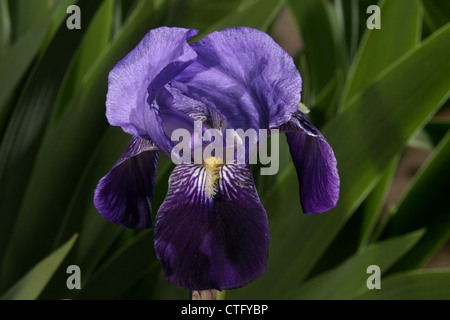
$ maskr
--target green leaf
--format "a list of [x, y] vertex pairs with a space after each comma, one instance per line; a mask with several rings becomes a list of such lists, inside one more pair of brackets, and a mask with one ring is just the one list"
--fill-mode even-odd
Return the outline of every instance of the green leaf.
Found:
[[359, 250], [362, 250], [369, 242], [371, 238], [375, 233], [376, 225], [380, 220], [383, 207], [385, 203], [386, 197], [390, 189], [397, 170], [400, 157], [396, 156], [381, 177], [380, 180], [367, 198], [363, 205], [363, 215], [361, 221], [361, 227], [359, 243]]
[[[88, 291], [82, 293], [83, 298], [86, 294], [90, 296], [100, 294], [101, 289], [95, 285], [92, 293], [90, 285], [91, 281], [98, 282], [97, 278], [100, 274], [97, 268], [105, 268], [103, 259], [110, 259], [107, 252], [117, 255], [116, 249], [129, 256], [122, 248], [117, 249], [113, 246], [121, 234], [129, 230], [112, 223], [103, 218], [93, 205], [93, 192], [100, 178], [106, 174], [128, 144], [130, 139], [129, 135], [123, 133], [121, 128], [109, 127], [105, 133], [84, 171], [73, 194], [71, 201], [64, 215], [64, 220], [59, 227], [58, 233], [52, 247], [58, 246], [65, 237], [73, 232], [80, 232], [80, 238], [70, 257], [71, 261], [75, 261], [83, 271], [83, 288], [89, 287]], [[157, 185], [152, 203], [154, 217], [166, 194], [168, 177], [172, 167], [167, 165], [170, 161], [164, 157], [160, 157], [157, 170]], [[65, 275], [60, 272], [60, 278], [56, 277], [48, 285], [41, 298], [46, 299], [67, 295], [67, 291], [59, 285]], [[139, 259], [153, 256], [147, 247], [139, 256], [135, 258], [137, 264], [141, 263]], [[125, 280], [122, 287], [117, 286], [116, 290], [109, 290], [105, 293], [111, 294], [115, 293], [116, 297], [125, 289]], [[121, 272], [114, 277], [126, 277]], [[102, 275], [101, 282], [106, 281], [107, 277]], [[131, 272], [130, 277], [135, 277], [137, 272]], [[113, 270], [119, 270], [119, 265]], [[116, 282], [111, 280], [111, 285]], [[134, 267], [131, 265], [125, 268]], [[131, 242], [136, 241], [132, 238]], [[151, 239], [148, 244], [152, 243]]]
[[388, 223], [382, 235], [382, 238], [400, 234], [421, 228], [426, 227], [427, 231], [422, 240], [400, 261], [394, 266], [393, 271], [397, 271], [408, 270], [423, 265], [431, 256], [450, 236], [450, 216], [448, 213], [448, 202], [447, 197], [450, 186], [450, 182], [448, 178], [450, 175], [450, 168], [448, 164], [448, 159], [450, 159], [450, 133], [449, 131], [437, 147], [432, 155], [416, 176], [400, 202], [397, 209]]
[[380, 175], [380, 179], [362, 204], [358, 208], [338, 234], [316, 265], [309, 276], [314, 276], [334, 267], [349, 257], [365, 249], [374, 231], [376, 225], [379, 220], [381, 214], [381, 210], [387, 193], [390, 187], [396, 171], [399, 158], [397, 155], [382, 175]]
[[49, 10], [52, 8], [53, 4], [51, 1], [45, 0], [35, 0], [31, 1], [25, 0], [16, 0], [10, 1], [11, 7], [11, 16], [13, 23], [13, 33], [15, 39], [19, 39], [23, 35], [33, 28], [37, 26], [40, 20], [47, 15]]
[[77, 54], [65, 77], [64, 83], [60, 91], [53, 116], [53, 118], [59, 118], [64, 111], [64, 107], [67, 107], [67, 103], [78, 89], [84, 79], [89, 77], [90, 70], [96, 61], [101, 58], [102, 53], [106, 48], [110, 40], [113, 27], [113, 18], [114, 0], [105, 0], [94, 17], [84, 37], [79, 46]]
[[[311, 71], [309, 77], [310, 85], [313, 89], [313, 92], [317, 93], [323, 88], [334, 78], [336, 70], [339, 64], [340, 51], [337, 48], [337, 39], [333, 32], [333, 26], [327, 10], [328, 3], [324, 0], [311, 0], [297, 1], [293, 0], [288, 2], [292, 13], [297, 23], [305, 45], [305, 52], [308, 65]], [[314, 104], [314, 100], [308, 103]]]
[[426, 130], [424, 129], [425, 130], [418, 131], [408, 142], [408, 147], [413, 148], [421, 149], [429, 151], [432, 151], [434, 147], [433, 142], [430, 136]]
[[10, 44], [11, 40], [11, 27], [10, 14], [9, 9], [8, 0], [0, 0], [0, 57], [3, 55], [8, 48]]
[[1, 297], [1, 299], [8, 300], [30, 300], [37, 299], [42, 290], [43, 290], [56, 271], [72, 248], [78, 236], [76, 233], [74, 236], [58, 249], [53, 252], [35, 266]]
[[367, 8], [371, 5], [380, 5], [380, 0], [335, 0], [336, 15], [344, 26], [345, 37], [340, 41], [348, 43], [347, 44], [350, 60], [353, 60], [360, 43], [362, 37], [367, 29], [366, 22], [370, 16], [367, 12]]
[[[63, 220], [58, 227], [58, 233], [53, 242], [53, 247], [58, 247], [61, 243], [62, 239], [75, 232], [79, 232], [80, 229], [85, 230], [92, 229], [92, 232], [83, 232], [80, 237], [79, 246], [85, 245], [85, 248], [76, 248], [84, 252], [97, 249], [99, 243], [98, 238], [101, 234], [104, 228], [102, 223], [107, 221], [103, 219], [92, 219], [90, 218], [99, 216], [98, 212], [93, 206], [93, 191], [101, 177], [105, 175], [111, 168], [121, 153], [126, 147], [130, 141], [130, 137], [124, 133], [120, 128], [110, 127], [106, 131], [95, 149], [92, 153], [88, 163], [84, 166], [82, 174], [77, 181], [76, 187], [72, 189], [72, 193], [70, 203], [66, 206]], [[99, 259], [100, 253], [95, 252], [91, 259]], [[108, 234], [119, 234], [108, 228]], [[98, 244], [90, 249], [91, 243]], [[84, 239], [89, 236], [93, 236], [89, 240]], [[97, 228], [98, 232], [93, 231]]]
[[[60, 214], [63, 218], [57, 228], [53, 231], [52, 248], [58, 247], [67, 236], [75, 232], [80, 233], [80, 239], [69, 257], [74, 262], [83, 270], [83, 287], [88, 283], [92, 274], [105, 257], [105, 255], [124, 230], [125, 229], [106, 220], [101, 216], [93, 205], [93, 192], [100, 178], [107, 173], [131, 139], [119, 128], [109, 127], [82, 171], [82, 173], [72, 190], [71, 200]], [[58, 284], [66, 274], [59, 272], [49, 284], [43, 294], [42, 299], [52, 299], [59, 296], [70, 298], [77, 292], [68, 292]]]
[[171, 6], [171, 10], [165, 25], [178, 27], [182, 26], [186, 28], [195, 28], [202, 32], [206, 30], [219, 21], [223, 19], [227, 16], [235, 13], [237, 8], [242, 4], [243, 0], [217, 0], [213, 1], [207, 0], [192, 0], [188, 1], [182, 0], [172, 0]]
[[[22, 269], [27, 267], [23, 260], [32, 261], [52, 248], [58, 233], [58, 228], [64, 220], [73, 221], [63, 213], [72, 205], [84, 208], [84, 212], [71, 212], [80, 214], [80, 219], [86, 219], [80, 230], [79, 246], [75, 248], [77, 262], [81, 261], [79, 265], [88, 271], [93, 269], [104, 256], [114, 240], [120, 227], [104, 220], [93, 207], [92, 200], [93, 191], [99, 179], [106, 174], [123, 150], [123, 145], [110, 140], [110, 146], [115, 149], [114, 157], [102, 158], [109, 163], [106, 169], [85, 181], [81, 179], [91, 159], [108, 127], [105, 115], [105, 99], [107, 88], [107, 75], [116, 63], [132, 49], [151, 28], [159, 25], [160, 19], [164, 17], [164, 6], [155, 6], [156, 2], [140, 1], [120, 32], [89, 73], [89, 77], [85, 79], [61, 117], [53, 118], [43, 140], [34, 168], [15, 228], [13, 232], [8, 250], [11, 258], [5, 259], [8, 272], [1, 275], [8, 280], [21, 270], [15, 266], [20, 261]], [[28, 252], [36, 236], [40, 236], [39, 246], [31, 254]], [[121, 133], [124, 140], [131, 138], [127, 134]], [[82, 190], [79, 182], [91, 189]], [[40, 230], [48, 230], [44, 238]], [[81, 197], [73, 200], [73, 195]], [[75, 193], [81, 189], [83, 194]], [[155, 25], [148, 25], [150, 20]], [[114, 128], [120, 132], [121, 128]], [[81, 201], [76, 203], [71, 201]]]
[[350, 0], [344, 1], [340, 0], [336, 0], [334, 8], [335, 12], [337, 32], [339, 41], [348, 45], [344, 46], [348, 52], [348, 56], [352, 58], [358, 46], [359, 34], [359, 17], [358, 6], [361, 1], [355, 0]]
[[391, 265], [412, 248], [423, 235], [424, 231], [418, 231], [410, 234], [373, 244], [361, 253], [351, 257], [344, 262], [333, 269], [314, 278], [302, 284], [299, 289], [294, 291], [290, 297], [288, 294], [287, 298], [302, 299], [352, 299], [356, 297], [358, 293], [367, 289], [366, 283], [368, 276], [366, 272], [368, 267], [372, 265], [377, 265], [380, 269], [382, 274], [389, 269]]
[[338, 70], [330, 81], [321, 91], [316, 94], [315, 100], [311, 107], [313, 110], [313, 120], [317, 128], [319, 128], [331, 118], [336, 111], [336, 107], [340, 99], [341, 89], [343, 85], [343, 80], [344, 76], [342, 71]]
[[77, 73], [75, 83], [75, 89], [89, 71], [92, 65], [99, 57], [111, 39], [114, 0], [104, 0], [102, 5], [99, 9], [92, 21], [87, 32], [80, 45], [78, 56], [75, 68]]
[[[85, 29], [77, 30], [69, 30], [66, 26], [62, 25], [29, 76], [12, 115], [0, 147], [0, 179], [2, 183], [0, 187], [0, 212], [9, 213], [0, 216], [0, 256], [3, 260], [0, 282], [0, 290], [6, 289], [14, 281], [26, 272], [27, 268], [33, 265], [48, 253], [49, 248], [44, 246], [40, 247], [35, 250], [30, 250], [30, 243], [34, 243], [35, 233], [39, 233], [37, 237], [44, 239], [52, 234], [42, 235], [41, 229], [33, 224], [42, 217], [34, 212], [28, 216], [18, 213], [21, 205], [27, 203], [22, 201], [27, 188], [30, 175], [52, 110], [66, 70], [81, 39]], [[96, 1], [82, 0], [78, 3], [82, 7], [85, 26], [101, 3]], [[47, 168], [42, 179], [39, 183], [39, 191], [51, 178], [52, 168]], [[31, 242], [27, 244], [27, 239], [22, 232], [15, 233], [15, 228], [29, 230]], [[11, 255], [22, 260], [16, 265], [10, 265], [8, 257]], [[50, 204], [54, 203], [57, 193], [47, 194], [50, 198]], [[10, 245], [9, 253], [5, 251], [7, 245]], [[14, 253], [16, 246], [21, 249]], [[18, 225], [13, 226], [17, 218]], [[9, 272], [16, 275], [10, 277]], [[30, 193], [34, 195], [34, 191], [31, 189]], [[34, 208], [27, 208], [33, 212]], [[58, 217], [53, 222], [57, 223]]]
[[438, 29], [447, 23], [450, 19], [450, 5], [449, 1], [445, 0], [432, 0], [434, 1], [426, 0], [421, 0], [422, 4], [425, 10], [425, 15], [424, 19], [429, 28], [433, 31]]
[[380, 4], [381, 14], [381, 29], [367, 29], [352, 65], [349, 74], [349, 79], [344, 90], [342, 100], [344, 103], [343, 107], [348, 106], [347, 102], [358, 93], [369, 85], [371, 81], [398, 58], [407, 52], [417, 44], [420, 39], [421, 31], [421, 12], [417, 1], [405, 0], [400, 0], [396, 1], [384, 1]]
[[[393, 159], [403, 148], [409, 139], [421, 128], [449, 96], [450, 80], [450, 62], [445, 53], [450, 51], [450, 23], [412, 50], [375, 79], [368, 88], [354, 98], [346, 109], [334, 118], [321, 131], [335, 151], [341, 182], [341, 194], [337, 207], [328, 213], [312, 215], [302, 215], [298, 201], [298, 181], [293, 166], [285, 172], [278, 190], [262, 199], [268, 213], [271, 232], [271, 246], [267, 271], [259, 280], [240, 290], [236, 294], [255, 297], [276, 298], [288, 287], [305, 279], [348, 219], [367, 196]], [[423, 83], [423, 77], [429, 80]]]
[[[64, 15], [67, 5], [72, 2], [68, 0], [58, 2], [54, 8], [48, 8], [44, 16], [40, 17], [40, 20], [21, 37], [1, 56], [0, 65], [0, 86], [2, 89], [0, 92], [0, 138], [8, 115], [9, 109], [6, 104], [7, 100], [11, 95], [14, 90], [35, 58], [44, 41], [52, 22], [59, 22]], [[7, 22], [2, 22], [7, 29]], [[4, 11], [2, 14], [6, 14]]]
[[382, 281], [380, 290], [368, 290], [356, 298], [360, 300], [450, 300], [450, 270], [415, 270], [415, 271], [393, 275], [385, 278]]
[[[36, 243], [33, 239], [39, 238], [43, 240], [51, 237], [51, 233], [41, 234], [45, 228], [38, 228], [38, 222], [41, 217], [33, 207], [26, 208], [28, 201], [23, 201], [35, 160], [39, 150], [49, 116], [52, 110], [66, 70], [81, 39], [85, 29], [77, 30], [70, 30], [63, 24], [50, 43], [28, 79], [16, 105], [0, 148], [0, 179], [2, 183], [0, 187], [0, 211], [9, 213], [0, 217], [0, 255], [3, 259], [0, 283], [0, 290], [4, 289], [25, 273], [27, 269], [33, 265], [49, 252], [50, 248], [43, 245], [34, 250], [30, 250], [30, 244]], [[78, 3], [82, 9], [86, 27], [100, 4], [96, 1], [82, 0]], [[45, 190], [42, 186], [46, 186], [54, 171], [50, 168], [45, 169], [36, 189]], [[46, 195], [50, 205], [56, 203], [58, 198], [57, 192]], [[29, 215], [18, 213], [21, 205], [25, 206], [25, 210], [30, 210]], [[56, 215], [47, 228], [58, 222], [60, 218]], [[36, 194], [34, 190], [27, 189], [30, 199]], [[41, 204], [45, 200], [40, 198]], [[9, 264], [14, 261], [18, 264]], [[11, 255], [14, 259], [10, 260]]]
[[99, 267], [88, 283], [82, 285], [82, 290], [76, 295], [75, 299], [117, 299], [130, 287], [151, 271], [152, 278], [156, 278], [159, 274], [159, 263], [156, 259], [153, 247], [153, 232], [147, 231], [142, 232], [127, 245], [121, 248]]
[[224, 18], [213, 24], [206, 30], [200, 30], [198, 38], [202, 37], [214, 31], [220, 30], [231, 27], [246, 26], [258, 29], [263, 31], [267, 31], [270, 25], [278, 14], [285, 2], [285, 0], [243, 0], [240, 5], [229, 14], [224, 17]]

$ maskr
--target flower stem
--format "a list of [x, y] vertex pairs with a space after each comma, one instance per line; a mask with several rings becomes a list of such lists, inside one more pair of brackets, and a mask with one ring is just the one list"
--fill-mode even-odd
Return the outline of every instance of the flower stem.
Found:
[[230, 293], [229, 290], [221, 290], [223, 291], [218, 291], [216, 296], [216, 300], [228, 300], [229, 298]]
[[229, 298], [229, 292], [228, 290], [224, 290], [220, 291], [213, 289], [209, 289], [211, 290], [207, 290], [195, 291], [197, 290], [191, 291], [191, 299], [194, 300], [228, 300]]

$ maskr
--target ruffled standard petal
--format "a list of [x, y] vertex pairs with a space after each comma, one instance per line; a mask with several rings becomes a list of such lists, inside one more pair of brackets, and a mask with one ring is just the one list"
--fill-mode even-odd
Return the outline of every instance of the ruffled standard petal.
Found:
[[186, 164], [179, 164], [173, 171], [169, 181], [169, 189], [165, 200], [158, 211], [155, 228], [155, 247], [157, 256], [161, 263], [167, 280], [191, 290], [222, 289], [238, 288], [256, 279], [265, 272], [269, 245], [269, 232], [267, 215], [259, 200], [250, 169], [234, 165], [220, 166], [212, 177], [205, 166]]
[[131, 229], [138, 229], [149, 228], [152, 226], [151, 207], [156, 178], [156, 169], [159, 153], [156, 147], [151, 141], [135, 137], [133, 137], [130, 143], [108, 174], [100, 180], [94, 193], [94, 205], [102, 216], [110, 221]]
[[[194, 99], [188, 97], [183, 94], [180, 90], [173, 87], [174, 82], [170, 83], [172, 84], [167, 84], [164, 88], [160, 90], [157, 96], [156, 100], [159, 107], [160, 113], [167, 111], [177, 112], [182, 114], [191, 119], [191, 122], [195, 121], [208, 122], [208, 107], [203, 103]], [[183, 85], [178, 83], [178, 86]]]
[[198, 55], [197, 60], [184, 70], [175, 80], [185, 85], [183, 90], [186, 95], [203, 102], [214, 109], [229, 123], [231, 128], [246, 130], [252, 128], [256, 130], [276, 127], [288, 121], [296, 110], [301, 98], [301, 77], [291, 57], [267, 34], [258, 30], [245, 27], [238, 27], [212, 33], [199, 41], [191, 45]]
[[291, 154], [298, 176], [301, 202], [304, 213], [308, 214], [325, 212], [335, 207], [339, 198], [340, 179], [338, 173], [337, 166], [337, 162], [332, 149], [320, 132], [310, 123], [302, 112], [298, 111], [289, 122], [280, 127], [280, 131], [286, 133], [287, 141], [289, 145]]
[[158, 148], [166, 154], [170, 155], [171, 144], [169, 139], [165, 134], [161, 126], [161, 121], [158, 116], [158, 107], [154, 101], [159, 90], [167, 83], [194, 61], [197, 55], [186, 42], [198, 32], [193, 29], [172, 28], [162, 27], [150, 31], [132, 51], [113, 68], [109, 75], [108, 82], [108, 89], [106, 105], [106, 115], [111, 125], [116, 126], [121, 126], [124, 131], [133, 135], [152, 140]]

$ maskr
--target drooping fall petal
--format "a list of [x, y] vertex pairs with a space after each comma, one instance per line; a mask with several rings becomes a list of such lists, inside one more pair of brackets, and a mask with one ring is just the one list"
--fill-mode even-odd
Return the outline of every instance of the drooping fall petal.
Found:
[[94, 205], [102, 216], [108, 220], [128, 228], [137, 229], [148, 228], [152, 226], [151, 205], [156, 179], [156, 170], [159, 153], [156, 147], [151, 141], [139, 138], [133, 137], [130, 143], [108, 174], [100, 180], [94, 193]]
[[179, 164], [173, 171], [169, 181], [169, 189], [165, 200], [158, 211], [155, 228], [155, 250], [168, 280], [183, 287], [194, 290], [216, 289], [220, 290], [241, 287], [262, 275], [266, 269], [269, 241], [269, 231], [266, 213], [261, 204], [255, 188], [250, 169], [234, 165], [227, 165], [216, 168], [211, 173], [212, 169], [201, 165]]
[[308, 214], [325, 212], [335, 207], [339, 198], [340, 179], [338, 174], [337, 163], [334, 153], [331, 147], [320, 132], [311, 124], [303, 113], [298, 111], [289, 122], [280, 127], [281, 131], [286, 133], [287, 141], [289, 145], [290, 151], [298, 176], [301, 202], [304, 213]]

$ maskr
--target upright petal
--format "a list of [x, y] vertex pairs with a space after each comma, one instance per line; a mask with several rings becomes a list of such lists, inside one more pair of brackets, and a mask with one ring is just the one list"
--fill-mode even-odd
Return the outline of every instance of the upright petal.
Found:
[[304, 213], [318, 213], [327, 211], [335, 207], [339, 198], [340, 179], [338, 174], [337, 163], [334, 153], [331, 147], [319, 131], [311, 124], [303, 113], [298, 111], [289, 122], [280, 127], [281, 132], [286, 132], [287, 140], [293, 160], [298, 176], [301, 202]]
[[109, 75], [108, 82], [108, 89], [106, 105], [106, 115], [111, 125], [120, 126], [126, 132], [142, 138], [150, 138], [163, 153], [170, 154], [171, 144], [169, 139], [165, 134], [161, 126], [161, 121], [158, 116], [158, 107], [154, 100], [159, 90], [196, 59], [196, 54], [186, 42], [198, 32], [192, 29], [173, 28], [161, 27], [150, 31], [132, 51], [113, 68]]
[[130, 143], [108, 174], [100, 180], [94, 193], [94, 205], [102, 216], [110, 221], [131, 229], [137, 229], [148, 228], [152, 226], [151, 207], [156, 178], [156, 169], [159, 152], [155, 146], [151, 141], [135, 137], [133, 137]]
[[191, 45], [198, 55], [197, 60], [177, 76], [176, 80], [186, 85], [183, 89], [186, 94], [212, 107], [229, 123], [232, 128], [246, 130], [250, 128], [257, 129], [263, 128], [276, 127], [288, 121], [296, 110], [301, 98], [301, 77], [291, 57], [267, 34], [258, 30], [245, 27], [238, 27], [212, 33], [199, 41]]
[[169, 84], [159, 91], [156, 100], [160, 110], [160, 113], [169, 110], [173, 112], [177, 112], [181, 113], [190, 118], [192, 122], [197, 121], [208, 122], [207, 106], [203, 103], [197, 100], [190, 98], [185, 95], [179, 90], [172, 86], [173, 82]]
[[180, 164], [173, 171], [169, 181], [169, 191], [157, 215], [155, 229], [155, 247], [157, 256], [162, 265], [167, 279], [176, 284], [191, 290], [226, 289], [241, 287], [259, 277], [265, 271], [268, 254], [269, 236], [268, 220], [265, 211], [260, 202], [255, 188], [250, 169], [234, 165], [220, 166], [215, 173], [210, 173], [204, 166], [188, 164]]

